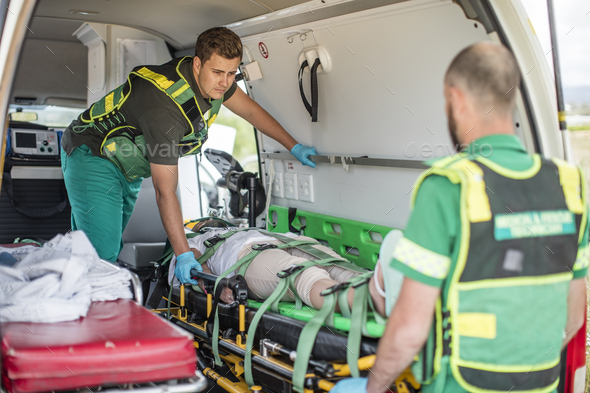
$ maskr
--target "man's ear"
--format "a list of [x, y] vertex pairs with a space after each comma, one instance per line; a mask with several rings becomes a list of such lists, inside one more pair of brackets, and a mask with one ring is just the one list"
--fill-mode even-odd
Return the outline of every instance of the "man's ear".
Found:
[[467, 95], [463, 90], [459, 88], [454, 86], [455, 87], [449, 87], [448, 90], [449, 99], [452, 106], [452, 109], [454, 113], [455, 117], [465, 115], [468, 109]]
[[200, 74], [201, 66], [202, 66], [201, 61], [199, 57], [195, 56], [193, 60], [193, 68], [194, 72], [198, 75]]

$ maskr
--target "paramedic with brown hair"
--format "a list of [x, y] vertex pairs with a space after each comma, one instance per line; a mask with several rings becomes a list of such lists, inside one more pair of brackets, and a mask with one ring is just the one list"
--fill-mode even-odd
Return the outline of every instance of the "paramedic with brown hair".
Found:
[[[422, 392], [550, 392], [556, 390], [560, 373], [560, 351], [583, 325], [586, 295], [585, 280], [588, 264], [588, 210], [582, 173], [575, 167], [561, 160], [529, 155], [515, 133], [512, 115], [520, 82], [520, 74], [514, 57], [506, 47], [493, 43], [477, 43], [459, 52], [448, 68], [443, 84], [450, 136], [455, 144], [467, 146], [463, 153], [436, 161], [417, 181], [413, 198], [413, 210], [404, 233], [390, 255], [381, 255], [381, 260], [404, 274], [402, 288], [378, 347], [375, 364], [367, 378], [346, 379], [335, 386], [333, 392], [386, 392], [402, 371], [412, 364], [413, 374], [423, 383]], [[486, 158], [475, 148], [476, 144], [491, 147]]]
[[248, 121], [257, 129], [281, 143], [304, 165], [315, 166], [307, 157], [316, 154], [315, 149], [300, 144], [269, 114], [235, 85], [235, 76], [242, 57], [242, 45], [239, 37], [228, 28], [216, 27], [199, 34], [194, 56], [175, 59], [161, 66], [138, 66], [129, 74], [128, 81], [108, 94], [79, 116], [65, 131], [62, 141], [62, 169], [72, 209], [72, 228], [83, 230], [88, 236], [101, 258], [115, 262], [122, 247], [122, 234], [132, 213], [143, 177], [152, 176], [161, 219], [174, 251], [180, 257], [176, 275], [184, 282], [197, 283], [188, 276], [191, 268], [200, 268], [188, 246], [184, 232], [180, 206], [176, 195], [179, 157], [199, 153], [207, 137], [208, 129], [215, 119], [222, 103], [233, 112]]

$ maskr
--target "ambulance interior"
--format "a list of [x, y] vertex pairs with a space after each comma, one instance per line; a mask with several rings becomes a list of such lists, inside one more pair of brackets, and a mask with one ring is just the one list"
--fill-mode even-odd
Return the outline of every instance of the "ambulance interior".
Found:
[[[256, 152], [246, 169], [259, 175], [269, 206], [255, 219], [256, 227], [281, 232], [294, 228], [331, 246], [343, 257], [364, 268], [374, 269], [382, 239], [392, 230], [404, 230], [415, 180], [426, 167], [423, 161], [455, 154], [448, 134], [443, 93], [443, 75], [453, 57], [463, 48], [478, 41], [501, 41], [513, 51], [523, 75], [514, 115], [515, 131], [529, 151], [564, 159], [568, 142], [558, 132], [554, 81], [522, 5], [518, 1], [490, 0], [257, 0], [220, 2], [212, 0], [110, 1], [39, 0], [22, 2], [21, 14], [30, 14], [14, 74], [8, 109], [22, 122], [11, 121], [1, 135], [7, 146], [4, 173], [0, 203], [0, 243], [11, 243], [18, 237], [45, 241], [72, 228], [57, 150], [33, 153], [18, 149], [14, 134], [62, 131], [80, 112], [125, 81], [130, 70], [140, 64], [162, 64], [174, 58], [193, 55], [197, 34], [211, 27], [225, 25], [241, 36], [244, 52], [239, 85], [301, 143], [317, 149], [316, 168], [301, 165], [282, 145], [252, 129], [248, 137]], [[167, 293], [155, 307], [176, 326], [194, 336], [199, 370], [227, 391], [248, 392], [245, 373], [249, 372], [263, 391], [328, 391], [339, 377], [368, 372], [382, 327], [372, 319], [374, 330], [363, 335], [357, 367], [346, 365], [349, 332], [341, 330], [335, 335], [326, 325], [318, 330], [313, 349], [304, 366], [288, 358], [299, 346], [298, 336], [314, 313], [302, 318], [290, 318], [288, 308], [266, 312], [255, 332], [258, 341], [249, 349], [239, 336], [249, 326], [261, 305], [250, 302], [244, 310], [220, 304], [217, 313], [224, 337], [212, 340], [204, 327], [212, 300], [188, 288]], [[154, 264], [162, 255], [166, 240], [151, 179], [145, 179], [135, 210], [123, 236], [125, 245], [117, 263], [142, 278], [144, 304], [155, 291]], [[204, 156], [180, 159], [178, 192], [185, 221], [219, 214], [243, 227], [248, 225], [248, 210], [239, 217], [227, 216], [231, 194], [217, 182], [223, 175]], [[559, 392], [573, 392], [582, 371], [579, 352], [584, 356], [583, 331], [581, 342], [574, 339], [565, 353]], [[204, 147], [233, 153], [239, 140], [233, 127], [215, 124]], [[312, 63], [318, 57], [322, 63], [317, 72], [317, 97], [313, 95], [311, 67], [300, 71], [303, 60]], [[416, 391], [420, 388], [409, 371], [397, 382], [398, 391]], [[307, 101], [315, 101], [318, 121], [313, 121], [303, 102], [298, 77]], [[212, 348], [218, 346], [223, 365], [216, 367]], [[3, 376], [6, 391], [45, 391], [20, 390]], [[244, 359], [249, 356], [252, 370], [244, 372]], [[276, 331], [263, 335], [272, 325]]]

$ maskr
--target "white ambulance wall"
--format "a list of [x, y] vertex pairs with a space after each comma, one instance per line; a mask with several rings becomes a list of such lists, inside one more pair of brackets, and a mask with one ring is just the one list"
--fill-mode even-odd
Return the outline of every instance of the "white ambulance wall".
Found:
[[[124, 82], [124, 75], [120, 75], [120, 51], [119, 44], [121, 40], [140, 40], [153, 41], [155, 44], [153, 53], [146, 54], [146, 58], [153, 60], [153, 64], [164, 64], [172, 59], [164, 40], [152, 34], [136, 29], [121, 26], [111, 25], [107, 48], [108, 53], [107, 58], [108, 65], [107, 69], [111, 71], [107, 74], [107, 92], [117, 87], [120, 83]], [[135, 64], [135, 66], [142, 65], [140, 60], [140, 64]]]
[[[443, 76], [452, 58], [463, 48], [476, 41], [489, 40], [482, 25], [466, 19], [461, 9], [449, 1], [417, 1], [394, 5], [318, 22], [285, 31], [271, 31], [264, 35], [243, 38], [247, 50], [253, 48], [249, 55], [260, 63], [263, 79], [250, 82], [254, 98], [269, 112], [301, 143], [314, 146], [320, 155], [355, 156], [422, 160], [452, 153], [444, 109]], [[405, 226], [409, 212], [410, 191], [421, 170], [394, 168], [350, 166], [346, 172], [341, 164], [318, 164], [316, 169], [304, 167], [294, 160], [274, 160], [276, 172], [313, 174], [314, 202], [273, 197], [272, 203], [332, 215], [401, 228]], [[286, 37], [304, 29], [313, 29], [318, 44], [328, 49], [334, 67], [329, 74], [319, 74], [319, 122], [313, 124], [301, 101], [297, 84], [298, 58], [303, 45], [297, 36], [290, 45]], [[261, 150], [267, 152], [286, 152], [286, 148], [264, 136]], [[268, 58], [264, 59], [258, 49], [258, 42], [263, 42], [268, 49]], [[306, 46], [312, 46], [314, 41], [311, 34], [307, 34]], [[304, 85], [309, 87], [309, 73], [304, 76]]]

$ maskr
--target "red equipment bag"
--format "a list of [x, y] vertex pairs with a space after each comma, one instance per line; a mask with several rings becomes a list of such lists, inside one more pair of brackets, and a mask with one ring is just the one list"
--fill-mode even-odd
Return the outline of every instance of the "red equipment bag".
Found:
[[74, 321], [55, 323], [38, 323], [8, 322], [0, 324], [2, 339], [1, 351], [2, 359], [2, 381], [5, 389], [10, 393], [41, 392], [131, 383], [141, 383], [195, 377], [196, 355], [192, 335], [174, 326], [131, 300], [121, 299], [116, 301], [91, 303], [87, 316]]

